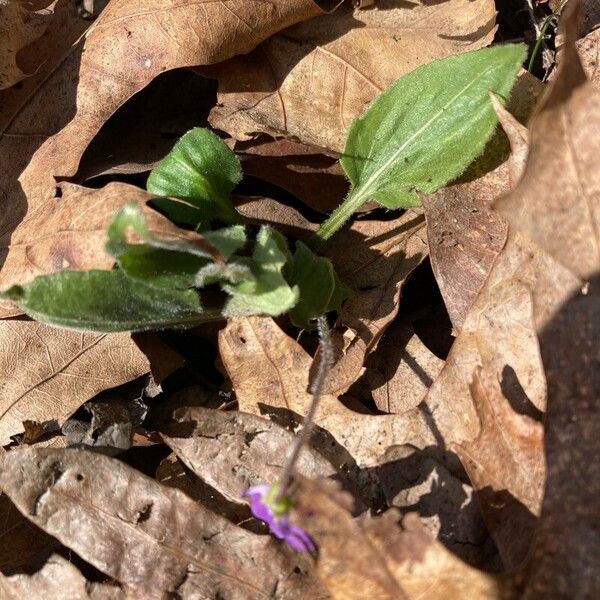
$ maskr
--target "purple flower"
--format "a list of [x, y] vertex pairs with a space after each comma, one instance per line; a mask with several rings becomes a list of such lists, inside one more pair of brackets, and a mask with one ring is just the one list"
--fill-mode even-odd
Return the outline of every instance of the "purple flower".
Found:
[[316, 547], [313, 541], [307, 533], [299, 527], [290, 523], [288, 514], [291, 506], [289, 499], [277, 499], [277, 486], [264, 484], [250, 487], [243, 497], [249, 498], [251, 510], [255, 517], [265, 522], [269, 527], [271, 532], [275, 537], [284, 541], [294, 549], [299, 552], [307, 551], [312, 552], [316, 551]]

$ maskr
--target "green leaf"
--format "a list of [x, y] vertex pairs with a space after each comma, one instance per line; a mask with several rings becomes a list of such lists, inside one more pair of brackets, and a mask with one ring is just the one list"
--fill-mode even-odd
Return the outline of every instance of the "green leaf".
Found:
[[[181, 230], [181, 237], [160, 238], [150, 231], [141, 208], [137, 204], [131, 203], [123, 206], [113, 218], [108, 230], [107, 251], [116, 258], [120, 267], [128, 276], [154, 286], [177, 289], [186, 289], [195, 285], [196, 274], [217, 255], [223, 263], [236, 251], [243, 247], [247, 241], [244, 227], [239, 225], [207, 233], [203, 236]], [[143, 243], [129, 244], [128, 235], [133, 231]]]
[[223, 311], [224, 316], [236, 316], [260, 314], [265, 315], [277, 316], [291, 309], [298, 302], [299, 292], [297, 286], [290, 287], [282, 273], [283, 268], [290, 258], [290, 254], [284, 237], [278, 232], [267, 226], [263, 226], [258, 233], [254, 250], [251, 261], [240, 262], [240, 266], [249, 266], [253, 277], [236, 284], [223, 284], [223, 289], [232, 296], [227, 302]]
[[314, 327], [314, 319], [319, 315], [324, 314], [332, 310], [339, 310], [343, 300], [350, 296], [350, 290], [338, 278], [331, 263], [327, 258], [316, 255], [304, 244], [298, 240], [290, 272], [287, 278], [290, 284], [298, 286], [300, 293], [300, 298], [297, 304], [290, 310], [290, 318], [293, 324], [301, 328], [308, 329]]
[[105, 271], [94, 270], [85, 272], [67, 271], [38, 277], [28, 284], [10, 288], [1, 295], [14, 301], [29, 315], [42, 322], [67, 328], [103, 332], [151, 330], [171, 328], [191, 327], [216, 318], [215, 313], [202, 311], [198, 294], [193, 290], [182, 291], [162, 289], [142, 284], [131, 279], [119, 270]]
[[525, 45], [500, 45], [493, 47], [449, 57], [423, 66], [402, 77], [372, 103], [364, 114], [351, 124], [341, 164], [353, 185], [349, 196], [321, 227], [316, 236], [323, 240], [330, 238], [361, 205], [372, 198], [390, 209], [420, 205], [418, 192], [431, 193], [455, 178], [482, 152], [496, 125], [497, 119], [489, 98], [490, 90], [504, 99], [508, 96], [525, 56]]
[[232, 191], [242, 177], [241, 165], [238, 158], [219, 137], [207, 129], [195, 128], [186, 133], [175, 145], [172, 150], [152, 171], [147, 182], [148, 191], [159, 196], [171, 196], [185, 201], [198, 211], [197, 215], [189, 208], [168, 200], [155, 202], [173, 221], [196, 226], [200, 221], [218, 219], [232, 223], [241, 223], [241, 218], [229, 198]]

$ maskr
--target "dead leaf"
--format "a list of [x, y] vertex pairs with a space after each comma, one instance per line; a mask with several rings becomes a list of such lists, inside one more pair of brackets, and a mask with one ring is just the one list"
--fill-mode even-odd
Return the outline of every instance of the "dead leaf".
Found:
[[52, 418], [61, 424], [80, 406], [99, 392], [132, 380], [148, 372], [149, 366], [147, 358], [138, 348], [127, 333], [107, 334], [84, 333], [57, 329], [32, 321], [2, 320], [0, 324], [0, 372], [3, 384], [0, 394], [0, 446], [10, 443], [10, 436], [23, 431], [22, 420], [44, 421]]
[[[149, 229], [159, 235], [177, 239], [188, 234], [173, 225], [170, 221], [145, 205], [154, 196], [137, 187], [120, 183], [111, 183], [98, 190], [85, 188], [72, 184], [62, 183], [63, 193], [61, 197], [41, 205], [39, 209], [31, 212], [17, 227], [11, 237], [10, 244], [4, 249], [5, 259], [0, 275], [0, 289], [5, 289], [14, 284], [25, 284], [39, 275], [66, 270], [110, 269], [116, 261], [105, 250], [108, 226], [116, 212], [126, 203], [135, 202], [141, 207], [148, 222]], [[21, 314], [21, 310], [8, 300], [2, 300], [0, 304], [0, 316], [5, 317]]]
[[299, 524], [308, 531], [317, 543], [319, 550], [317, 573], [334, 599], [357, 600], [367, 598], [375, 600], [444, 600], [462, 598], [482, 600], [500, 599], [502, 595], [498, 584], [494, 577], [469, 567], [426, 533], [415, 514], [409, 514], [403, 519], [402, 528], [398, 527], [399, 514], [392, 509], [378, 518], [366, 517], [351, 519], [351, 499], [331, 483], [297, 478], [293, 492], [295, 517]]
[[50, 598], [67, 598], [71, 600], [119, 600], [134, 599], [126, 591], [115, 585], [97, 583], [87, 581], [74, 565], [59, 555], [55, 554], [50, 556], [42, 568], [31, 575], [23, 574], [16, 574], [7, 578], [0, 574], [0, 592], [5, 600], [20, 600], [24, 598], [31, 600], [46, 600]]
[[520, 566], [525, 559], [530, 548], [541, 507], [546, 472], [543, 448], [543, 425], [529, 416], [515, 412], [502, 393], [499, 383], [482, 371], [477, 370], [471, 385], [471, 393], [481, 424], [480, 432], [474, 440], [451, 445], [452, 450], [457, 452], [477, 493], [485, 520], [495, 541], [506, 568], [512, 570]]
[[388, 413], [401, 413], [417, 407], [421, 402], [443, 366], [444, 361], [432, 353], [415, 334], [411, 324], [403, 320], [397, 320], [389, 327], [376, 351], [371, 354], [367, 362], [365, 375], [358, 383], [361, 389], [367, 388], [377, 407], [380, 411]]
[[[0, 491], [0, 592], [2, 591], [2, 575], [9, 575], [29, 569], [36, 559], [59, 545], [58, 541], [45, 533], [27, 520], [17, 509], [7, 496]], [[0, 457], [5, 452], [0, 449]], [[5, 597], [0, 593], [0, 597]]]
[[344, 333], [344, 345], [341, 355], [337, 357], [327, 382], [328, 393], [339, 395], [347, 391], [360, 375], [367, 356], [376, 346], [384, 331], [398, 314], [402, 286], [415, 268], [426, 258], [428, 250], [423, 216], [409, 210], [400, 216], [388, 221], [356, 220], [350, 228], [341, 231], [324, 249], [324, 253], [330, 257], [341, 279], [354, 290], [354, 294], [344, 305], [338, 320], [350, 330]]
[[[45, 30], [42, 35], [20, 51], [18, 55], [18, 62], [24, 72], [29, 75], [17, 85], [0, 91], [0, 135], [5, 129], [28, 100], [58, 66], [68, 53], [72, 46], [91, 24], [89, 20], [81, 18], [75, 2], [70, 0], [55, 0], [52, 4], [52, 16]], [[21, 137], [15, 133], [12, 141], [13, 145], [20, 143]]]
[[576, 43], [577, 49], [582, 62], [583, 67], [589, 80], [597, 89], [600, 88], [600, 27], [589, 33], [582, 39]]
[[35, 3], [31, 3], [24, 0], [5, 0], [0, 5], [0, 91], [10, 87], [27, 76], [17, 64], [18, 54], [20, 50], [42, 35], [52, 18], [52, 0], [47, 0]]
[[177, 593], [182, 597], [214, 597], [218, 594], [233, 599], [271, 597], [275, 588], [281, 596], [292, 598], [321, 598], [325, 596], [320, 587], [306, 572], [310, 560], [286, 549], [269, 537], [252, 534], [211, 513], [178, 490], [165, 487], [121, 462], [99, 454], [74, 449], [58, 450], [23, 449], [11, 451], [1, 458], [0, 485], [28, 518], [56, 537], [97, 568], [149, 600]]
[[[267, 415], [273, 418], [292, 413], [293, 417], [302, 416], [307, 412], [311, 397], [307, 390], [312, 359], [300, 345], [288, 336], [269, 317], [231, 318], [227, 326], [219, 335], [219, 346], [221, 357], [233, 384], [240, 408], [244, 412]], [[355, 412], [347, 408], [332, 395], [325, 395], [321, 400], [315, 419], [317, 427], [328, 434], [323, 437], [316, 436], [313, 442], [317, 450], [326, 455], [338, 468], [351, 466], [354, 459], [359, 466], [376, 464], [389, 446], [410, 443], [420, 448], [436, 442], [424, 416], [418, 411], [410, 412], [405, 415], [370, 415]]]
[[268, 39], [249, 55], [241, 56], [205, 71], [208, 75], [219, 79], [218, 103], [211, 113], [211, 124], [240, 140], [247, 139], [257, 132], [282, 135], [337, 152], [342, 151], [347, 130], [353, 118], [359, 115], [372, 99], [402, 75], [421, 65], [445, 56], [483, 47], [492, 41], [495, 30], [495, 6], [491, 0], [451, 0], [441, 3], [407, 3], [396, 0], [384, 0], [369, 10], [354, 10], [348, 2], [333, 13], [286, 30]]
[[[584, 280], [600, 270], [600, 172], [597, 167], [597, 159], [600, 153], [600, 93], [587, 81], [574, 42], [564, 47], [561, 70], [530, 123], [531, 147], [525, 174], [517, 188], [508, 196], [498, 201], [495, 206], [511, 223], [579, 277]], [[576, 24], [572, 24], [572, 38], [576, 39]]]
[[[296, 438], [293, 434], [267, 419], [241, 412], [226, 412], [195, 407], [176, 410], [174, 415], [175, 423], [163, 427], [162, 437], [184, 463], [197, 475], [231, 502], [244, 503], [243, 495], [250, 486], [279, 481]], [[300, 454], [296, 468], [298, 472], [307, 477], [332, 476], [337, 470], [311, 447], [305, 447]]]

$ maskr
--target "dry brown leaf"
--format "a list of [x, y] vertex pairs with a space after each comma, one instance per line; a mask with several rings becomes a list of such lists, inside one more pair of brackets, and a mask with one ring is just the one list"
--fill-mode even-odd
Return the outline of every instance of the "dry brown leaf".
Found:
[[98, 334], [61, 330], [33, 321], [3, 320], [0, 324], [0, 377], [3, 383], [0, 393], [0, 446], [10, 443], [10, 436], [23, 431], [22, 420], [32, 420], [42, 422], [52, 418], [60, 424], [85, 402], [100, 392], [137, 378], [149, 371], [148, 360], [132, 340], [129, 333]]
[[[511, 223], [584, 281], [600, 270], [600, 170], [596, 167], [600, 153], [600, 93], [589, 83], [583, 70], [574, 42], [564, 47], [560, 72], [530, 123], [531, 147], [525, 173], [518, 187], [508, 196], [498, 201], [495, 206]], [[572, 23], [572, 37], [576, 39], [576, 24]]]
[[576, 46], [581, 59], [584, 70], [589, 80], [597, 89], [600, 88], [600, 27], [588, 33], [583, 39], [577, 41]]
[[415, 268], [426, 258], [428, 250], [425, 232], [425, 221], [423, 216], [412, 211], [407, 211], [400, 216], [388, 221], [357, 220], [348, 228], [339, 233], [324, 249], [324, 253], [330, 257], [341, 279], [354, 290], [354, 294], [344, 305], [338, 320], [349, 330], [344, 333], [344, 343], [341, 354], [337, 358], [327, 382], [328, 393], [339, 395], [347, 391], [360, 375], [368, 355], [376, 346], [385, 330], [398, 314], [402, 286]]
[[0, 486], [28, 518], [61, 541], [94, 566], [148, 600], [179, 594], [182, 598], [223, 597], [234, 599], [269, 598], [275, 589], [281, 598], [321, 598], [325, 596], [317, 582], [306, 572], [310, 559], [289, 550], [271, 538], [250, 533], [205, 509], [178, 490], [163, 486], [121, 462], [99, 454], [75, 449], [57, 450], [12, 450], [0, 459]]
[[[195, 407], [176, 410], [174, 417], [175, 423], [165, 426], [161, 431], [162, 437], [185, 465], [231, 502], [240, 503], [245, 502], [242, 496], [250, 486], [265, 483], [274, 483], [280, 480], [287, 459], [296, 438], [293, 434], [267, 419], [241, 412], [226, 412]], [[312, 448], [306, 446], [300, 453], [296, 467], [298, 472], [308, 478], [335, 476], [336, 469]]]
[[[5, 289], [14, 284], [25, 284], [39, 275], [65, 270], [110, 269], [115, 261], [105, 250], [108, 226], [116, 212], [127, 202], [137, 203], [143, 211], [148, 222], [149, 229], [155, 233], [176, 238], [185, 234], [164, 217], [145, 205], [154, 196], [137, 187], [120, 183], [112, 183], [99, 190], [85, 188], [72, 184], [62, 183], [62, 197], [43, 203], [38, 210], [31, 211], [13, 232], [9, 245], [3, 249], [5, 260], [0, 275], [0, 289]], [[5, 317], [20, 314], [21, 310], [10, 301], [4, 300], [0, 302], [0, 316]]]
[[[312, 358], [299, 344], [289, 337], [269, 317], [231, 318], [226, 328], [219, 335], [219, 346], [222, 359], [233, 384], [241, 411], [281, 418], [282, 414], [303, 415], [307, 412], [311, 397], [307, 391]], [[321, 400], [315, 419], [316, 425], [332, 436], [319, 442], [318, 450], [324, 454], [327, 450], [336, 458], [336, 467], [351, 464], [353, 458], [360, 466], [377, 464], [389, 446], [410, 443], [420, 448], [436, 442], [423, 415], [418, 411], [409, 412], [404, 415], [387, 415], [375, 416], [355, 412], [347, 408], [332, 395], [325, 395]]]
[[545, 461], [543, 447], [543, 425], [525, 414], [515, 412], [502, 393], [499, 383], [478, 369], [471, 385], [471, 393], [481, 424], [480, 432], [474, 440], [451, 445], [452, 450], [457, 452], [477, 493], [485, 520], [495, 541], [506, 569], [514, 570], [524, 561], [530, 548], [541, 506], [545, 480]]
[[[17, 572], [21, 572], [30, 568], [32, 563], [41, 555], [58, 546], [58, 541], [46, 534], [28, 521], [17, 509], [7, 496], [0, 491], [0, 592], [2, 591], [2, 575], [10, 575]], [[0, 448], [0, 455], [4, 453]], [[0, 593], [0, 597], [5, 597]]]
[[17, 63], [19, 51], [41, 36], [52, 18], [52, 10], [51, 5], [54, 0], [44, 0], [36, 2], [29, 2], [25, 0], [3, 0], [0, 4], [0, 91], [10, 87], [16, 83], [27, 77], [27, 73], [23, 72]]
[[342, 151], [348, 127], [372, 99], [402, 75], [419, 66], [445, 56], [483, 47], [492, 41], [495, 30], [495, 6], [491, 0], [449, 0], [442, 3], [408, 3], [397, 0], [383, 0], [370, 10], [354, 10], [348, 2], [334, 13], [288, 29], [264, 42], [251, 54], [233, 59], [206, 72], [220, 81], [218, 103], [211, 113], [211, 124], [240, 140], [247, 139], [257, 132], [294, 137], [303, 142], [336, 151]]
[[70, 600], [125, 600], [134, 598], [118, 586], [87, 581], [74, 565], [61, 556], [56, 554], [49, 557], [41, 569], [30, 575], [22, 573], [7, 577], [0, 574], [0, 595], [5, 600], [43, 600], [63, 598]]
[[317, 543], [319, 550], [317, 573], [335, 600], [420, 600], [444, 600], [466, 598], [477, 600], [501, 599], [500, 586], [494, 577], [469, 567], [426, 533], [415, 514], [409, 514], [403, 520], [401, 529], [398, 525], [399, 515], [392, 509], [379, 518], [364, 517], [351, 519], [351, 499], [331, 483], [297, 478], [292, 494], [295, 502], [294, 515], [299, 524], [307, 530]]
[[390, 413], [401, 413], [417, 407], [424, 397], [443, 366], [444, 362], [430, 351], [415, 333], [410, 323], [399, 319], [393, 323], [386, 332], [377, 350], [371, 354], [367, 363], [364, 384], [369, 390], [375, 404], [380, 411]]
[[[41, 36], [19, 52], [18, 62], [24, 72], [31, 74], [21, 81], [19, 85], [0, 91], [0, 133], [2, 133], [26, 102], [44, 82], [47, 77], [55, 70], [68, 53], [72, 46], [90, 25], [91, 21], [81, 18], [77, 6], [77, 2], [69, 0], [55, 0], [52, 6], [53, 14], [48, 26]], [[21, 142], [20, 135], [13, 137], [13, 144]]]

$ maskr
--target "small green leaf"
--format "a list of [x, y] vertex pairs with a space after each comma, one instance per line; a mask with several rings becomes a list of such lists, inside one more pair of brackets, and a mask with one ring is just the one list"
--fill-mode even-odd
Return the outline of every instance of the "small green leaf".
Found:
[[372, 198], [390, 209], [420, 205], [418, 192], [431, 193], [458, 176], [483, 150], [497, 123], [497, 119], [489, 98], [490, 90], [504, 99], [508, 96], [525, 56], [525, 45], [500, 45], [439, 60], [423, 66], [402, 77], [374, 101], [363, 115], [351, 124], [341, 164], [353, 185], [349, 196], [319, 229], [316, 236], [324, 241], [333, 235], [359, 207]]
[[224, 307], [223, 314], [227, 316], [238, 316], [259, 314], [277, 316], [291, 309], [298, 302], [299, 292], [297, 286], [290, 287], [282, 274], [282, 270], [290, 258], [290, 254], [283, 236], [268, 226], [263, 226], [258, 233], [252, 259], [244, 264], [250, 267], [253, 277], [236, 284], [223, 284], [223, 289], [231, 296]]
[[151, 330], [171, 328], [191, 327], [216, 318], [214, 313], [202, 312], [198, 294], [193, 290], [182, 291], [162, 289], [142, 284], [129, 278], [119, 270], [105, 271], [94, 270], [85, 272], [67, 271], [38, 277], [27, 285], [10, 287], [2, 296], [13, 300], [29, 315], [39, 321], [67, 328], [102, 332]]
[[301, 328], [308, 329], [314, 326], [313, 319], [332, 310], [339, 310], [342, 301], [350, 295], [350, 290], [338, 278], [331, 263], [327, 258], [316, 255], [304, 244], [298, 240], [291, 265], [290, 273], [287, 278], [290, 284], [299, 286], [300, 298], [298, 302], [290, 311], [290, 318], [293, 324]]
[[[115, 257], [120, 267], [128, 276], [153, 286], [177, 289], [186, 289], [195, 285], [197, 273], [204, 267], [218, 254], [223, 262], [245, 245], [246, 236], [244, 227], [239, 225], [207, 233], [203, 236], [181, 230], [181, 237], [161, 238], [153, 234], [148, 228], [145, 216], [137, 204], [131, 203], [123, 206], [113, 218], [108, 230], [107, 251]], [[128, 235], [132, 230], [143, 243], [129, 244]]]
[[[230, 201], [230, 194], [242, 177], [241, 165], [238, 158], [220, 138], [209, 130], [202, 128], [195, 128], [186, 133], [175, 145], [172, 150], [152, 171], [147, 182], [147, 191], [160, 196], [170, 196], [186, 201], [190, 206], [181, 205], [171, 200], [156, 200], [155, 204], [175, 222], [195, 226], [201, 221], [217, 219], [232, 223], [241, 223], [241, 218]], [[195, 215], [194, 208], [198, 211]]]

